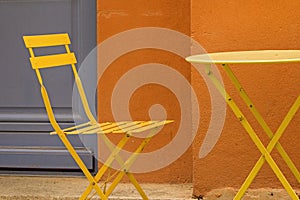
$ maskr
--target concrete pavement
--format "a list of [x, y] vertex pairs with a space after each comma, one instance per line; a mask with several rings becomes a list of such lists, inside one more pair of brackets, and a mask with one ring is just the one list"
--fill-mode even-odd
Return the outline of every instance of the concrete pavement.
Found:
[[[88, 181], [82, 177], [72, 177], [26, 176], [2, 176], [0, 178], [0, 200], [78, 200], [81, 194], [88, 185]], [[141, 184], [143, 188], [150, 200], [192, 200], [192, 184]], [[290, 198], [284, 189], [264, 188], [259, 189], [253, 189], [247, 190], [243, 200], [290, 200]], [[127, 183], [120, 183], [109, 199], [112, 200], [140, 200], [141, 198], [133, 186]], [[220, 189], [216, 189], [211, 191], [204, 196], [194, 197], [194, 199], [213, 200], [232, 200], [237, 192], [237, 189], [229, 188], [222, 188]], [[96, 194], [92, 199], [94, 200], [99, 199]]]
[[[81, 194], [88, 185], [88, 181], [82, 177], [56, 177], [34, 176], [0, 176], [0, 199], [3, 200], [78, 200]], [[192, 184], [142, 184], [142, 187], [150, 199], [157, 200], [182, 200], [191, 199], [192, 195]], [[118, 186], [109, 199], [114, 200], [136, 200], [141, 199], [139, 195], [131, 184], [123, 183]], [[93, 199], [99, 199], [96, 194]]]

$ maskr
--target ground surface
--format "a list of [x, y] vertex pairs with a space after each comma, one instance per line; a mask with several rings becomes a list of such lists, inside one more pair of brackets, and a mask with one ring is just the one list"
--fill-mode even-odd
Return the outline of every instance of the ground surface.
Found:
[[[0, 176], [0, 199], [3, 200], [77, 200], [88, 185], [88, 181], [84, 178], [68, 178], [46, 177], [24, 177], [4, 176]], [[162, 200], [191, 199], [192, 193], [192, 184], [186, 184], [174, 185], [166, 184], [142, 184], [142, 187], [150, 199]], [[110, 198], [112, 200], [128, 200], [132, 200], [141, 199], [139, 195], [131, 184], [120, 184]], [[98, 199], [96, 194], [94, 199]]]
[[[0, 200], [77, 200], [88, 184], [88, 182], [83, 178], [74, 177], [70, 178], [44, 177], [38, 177], [4, 176], [0, 176]], [[192, 184], [141, 184], [147, 194], [150, 200], [192, 200]], [[243, 200], [288, 200], [290, 199], [284, 189], [260, 189], [256, 190], [248, 190]], [[136, 200], [141, 199], [139, 195], [131, 184], [121, 184], [116, 189], [109, 199], [112, 200]], [[237, 190], [230, 188], [224, 188], [222, 189], [217, 189], [210, 192], [203, 197], [194, 197], [194, 199], [217, 200], [232, 200], [237, 191]], [[100, 199], [96, 197], [92, 199]]]

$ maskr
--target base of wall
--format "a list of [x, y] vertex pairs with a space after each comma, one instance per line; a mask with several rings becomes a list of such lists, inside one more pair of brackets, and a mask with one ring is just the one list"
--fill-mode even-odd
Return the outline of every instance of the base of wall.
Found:
[[[289, 200], [290, 198], [287, 193], [284, 189], [263, 188], [259, 189], [249, 189], [246, 193], [243, 199], [244, 200], [275, 200], [279, 199], [284, 200]], [[213, 200], [224, 200], [233, 199], [235, 195], [238, 191], [238, 189], [230, 188], [224, 188], [220, 189], [215, 189], [211, 191], [205, 195], [196, 195], [192, 196], [196, 199]], [[299, 194], [300, 190], [299, 191], [298, 189], [297, 194]]]

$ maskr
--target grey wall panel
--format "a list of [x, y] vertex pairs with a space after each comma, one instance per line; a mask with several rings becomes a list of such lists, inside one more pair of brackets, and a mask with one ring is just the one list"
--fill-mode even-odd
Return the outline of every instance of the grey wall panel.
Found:
[[[31, 130], [30, 132], [1, 132], [0, 135], [1, 140], [0, 141], [0, 146], [5, 147], [17, 148], [22, 147], [20, 148], [27, 147], [37, 148], [50, 147], [62, 147], [62, 143], [57, 135], [49, 135], [48, 133], [42, 132], [34, 132], [34, 134]], [[72, 144], [81, 144], [73, 147], [81, 147], [85, 146], [82, 143], [82, 142], [78, 136], [74, 135], [67, 136]]]
[[[35, 75], [31, 69], [28, 60], [29, 55], [24, 46], [22, 39], [22, 35], [35, 34], [40, 34], [62, 32], [67, 32], [72, 34], [72, 0], [48, 1], [17, 1], [11, 0], [9, 1], [0, 1], [0, 16], [1, 38], [1, 44], [0, 65], [2, 73], [0, 73], [0, 88], [1, 94], [0, 103], [0, 107], [43, 107], [40, 94], [36, 91], [40, 91], [39, 90]], [[70, 73], [67, 73], [67, 68], [58, 70], [49, 70], [49, 72], [45, 77], [51, 88], [60, 94], [65, 94], [58, 100], [53, 100], [54, 107], [66, 107], [70, 106], [72, 87], [72, 77]], [[58, 88], [58, 82], [62, 83]]]
[[[65, 149], [57, 135], [49, 135], [49, 132], [53, 130], [49, 123], [42, 100], [39, 85], [35, 73], [31, 68], [29, 61], [29, 52], [25, 47], [22, 38], [23, 35], [57, 33], [68, 32], [72, 41], [71, 49], [76, 53], [78, 60], [78, 66], [89, 52], [96, 46], [96, 0], [0, 0], [0, 118], [0, 171], [5, 168], [31, 169], [31, 171], [44, 169], [51, 170], [57, 170], [78, 169], [69, 154]], [[73, 125], [74, 117], [72, 113], [72, 91], [74, 82], [70, 67], [60, 67], [42, 70], [44, 82], [47, 87], [57, 120], [62, 127], [67, 127]], [[97, 141], [96, 136], [90, 136], [82, 138], [78, 136], [70, 136], [69, 138], [76, 149], [80, 150], [80, 154], [85, 162], [91, 170], [96, 166], [93, 156], [97, 151]], [[53, 49], [45, 48], [36, 50], [35, 53], [40, 54], [56, 52], [61, 52], [62, 48], [56, 47]], [[96, 82], [96, 71], [89, 77]]]
[[[64, 149], [53, 149], [49, 148], [39, 149], [21, 149], [23, 148], [17, 149], [10, 149], [0, 148], [0, 160], [4, 160], [7, 162], [0, 162], [0, 168], [12, 168], [17, 169], [15, 168], [40, 169], [49, 169], [55, 170], [59, 169], [64, 170], [69, 170], [71, 169], [76, 170], [80, 169], [75, 162], [70, 156], [68, 151]], [[85, 163], [88, 169], [93, 169], [94, 165], [94, 161], [92, 156], [92, 152], [88, 151], [84, 149], [77, 149], [78, 154]]]

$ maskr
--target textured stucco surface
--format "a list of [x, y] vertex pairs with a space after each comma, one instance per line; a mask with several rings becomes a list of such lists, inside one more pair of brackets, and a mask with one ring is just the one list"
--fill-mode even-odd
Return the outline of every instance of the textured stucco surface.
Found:
[[[129, 2], [124, 0], [118, 1], [110, 1], [98, 0], [97, 17], [98, 45], [107, 40], [112, 36], [134, 28], [153, 27], [168, 28], [185, 34], [190, 36], [190, 2], [185, 0], [176, 1], [166, 0], [157, 0], [151, 1], [141, 0], [134, 0]], [[130, 70], [141, 65], [149, 63], [159, 63], [170, 67], [179, 72], [186, 80], [190, 81], [190, 69], [189, 64], [184, 61], [184, 59], [174, 55], [167, 51], [155, 49], [140, 49], [121, 55], [111, 63], [109, 67], [99, 79], [98, 92], [98, 97], [99, 121], [109, 121], [113, 120], [111, 108], [111, 100], [113, 91], [119, 80]], [[135, 120], [149, 120], [149, 110], [152, 105], [159, 104], [165, 108], [168, 118], [176, 121], [167, 127], [160, 133], [154, 137], [145, 149], [145, 152], [154, 151], [160, 149], [169, 143], [176, 134], [181, 118], [180, 108], [178, 101], [172, 92], [165, 87], [150, 83], [136, 90], [131, 97], [129, 105], [131, 117]], [[149, 173], [137, 175], [139, 181], [146, 182], [173, 183], [192, 182], [192, 148], [189, 148], [177, 161], [159, 170]], [[127, 148], [132, 150], [135, 140]], [[130, 41], [126, 44], [119, 44], [120, 46], [130, 46]], [[187, 106], [186, 110], [190, 113], [190, 106]], [[140, 74], [141, 78], [148, 74]], [[110, 49], [119, 49], [115, 46]], [[101, 54], [98, 61], [101, 62]], [[172, 82], [172, 80], [167, 81]]]
[[[99, 44], [113, 35], [130, 29], [151, 26], [169, 28], [183, 33], [198, 41], [207, 52], [249, 50], [272, 49], [299, 49], [300, 45], [299, 36], [300, 26], [298, 18], [300, 17], [300, 4], [295, 0], [290, 0], [282, 2], [260, 1], [256, 0], [246, 1], [211, 1], [207, 0], [177, 1], [131, 1], [129, 5], [128, 1], [106, 1], [98, 0], [97, 19]], [[193, 182], [194, 195], [199, 196], [215, 189], [227, 187], [239, 188], [259, 157], [259, 152], [231, 110], [227, 109], [225, 122], [221, 136], [213, 150], [204, 158], [199, 159], [198, 154], [210, 121], [211, 111], [211, 100], [205, 83], [199, 74], [182, 59], [164, 52], [148, 49], [131, 52], [118, 58], [102, 76], [98, 84], [99, 115], [100, 121], [111, 121], [112, 117], [110, 99], [114, 86], [125, 73], [136, 66], [150, 62], [156, 62], [171, 66], [182, 74], [186, 79], [191, 81], [193, 88], [197, 94], [201, 109], [201, 120], [199, 129], [193, 146], [178, 160], [167, 167], [155, 172], [138, 175], [138, 179], [145, 182], [166, 182], [170, 183]], [[263, 65], [233, 65], [232, 69], [237, 76], [272, 131], [276, 131], [300, 91], [299, 83], [300, 71], [299, 64], [284, 64], [272, 65], [267, 64]], [[135, 119], [140, 118], [147, 119], [149, 106], [156, 102], [164, 105], [170, 118], [180, 121], [179, 103], [174, 99], [174, 95], [165, 88], [152, 85], [148, 85], [136, 91], [130, 102], [130, 110]], [[300, 138], [296, 136], [300, 126], [300, 117], [298, 112], [280, 141], [297, 166], [300, 166], [300, 159], [298, 153]], [[235, 89], [219, 66], [220, 71], [226, 88], [238, 104], [265, 145], [270, 141], [239, 97]], [[260, 172], [250, 188], [283, 188], [268, 165], [264, 164]], [[156, 137], [148, 151], [165, 146], [174, 136], [179, 123], [175, 124], [168, 129], [165, 129], [164, 134]], [[292, 185], [297, 189], [298, 185], [295, 179], [275, 149], [272, 155]], [[191, 109], [191, 116], [195, 113]]]

